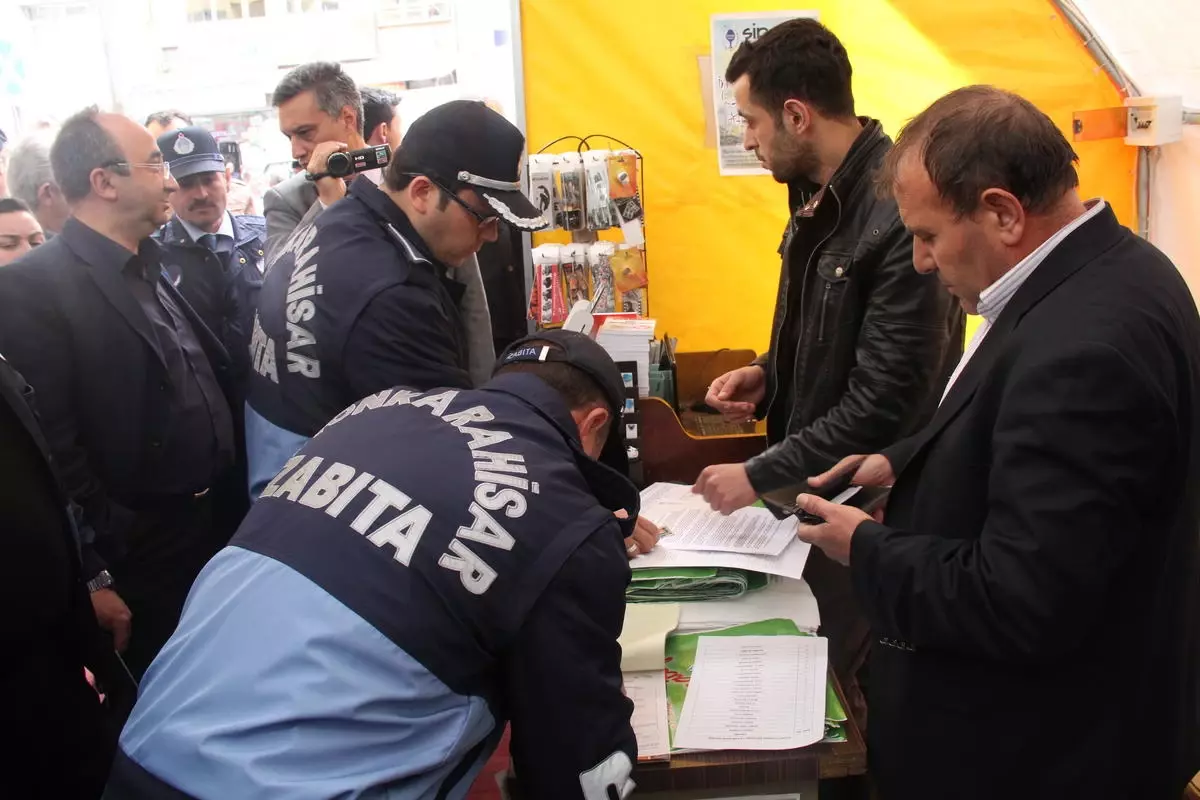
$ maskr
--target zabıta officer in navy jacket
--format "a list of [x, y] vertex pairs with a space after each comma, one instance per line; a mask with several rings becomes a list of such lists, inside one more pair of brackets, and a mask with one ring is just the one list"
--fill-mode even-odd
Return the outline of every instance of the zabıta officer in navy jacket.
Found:
[[398, 385], [419, 389], [439, 387], [470, 388], [468, 341], [474, 341], [459, 307], [464, 285], [449, 278], [452, 271], [467, 262], [486, 241], [496, 241], [501, 223], [532, 229], [543, 226], [542, 216], [520, 190], [519, 173], [525, 139], [515, 126], [479, 102], [455, 101], [433, 109], [413, 123], [401, 149], [394, 154], [382, 187], [364, 175], [355, 180], [347, 195], [309, 223], [301, 225], [270, 260], [250, 338], [251, 376], [246, 416], [250, 490], [253, 497], [299, 447], [344, 407], [367, 395]]
[[292, 458], [267, 486], [234, 539], [199, 575], [177, 632], [146, 675], [105, 795], [112, 800], [178, 797], [294, 798], [375, 797], [414, 800], [463, 797], [511, 721], [513, 760], [524, 797], [536, 800], [608, 800], [630, 796], [636, 748], [621, 680], [619, 644], [629, 572], [622, 536], [638, 513], [639, 493], [624, 476], [621, 374], [601, 347], [581, 334], [553, 330], [515, 344], [502, 359], [496, 377], [479, 390], [387, 388], [345, 409]]

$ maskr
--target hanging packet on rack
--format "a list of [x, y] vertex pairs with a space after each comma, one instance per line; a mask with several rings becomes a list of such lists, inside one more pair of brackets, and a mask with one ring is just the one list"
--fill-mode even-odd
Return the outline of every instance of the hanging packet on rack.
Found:
[[614, 313], [618, 301], [613, 279], [612, 258], [617, 246], [611, 241], [593, 243], [587, 250], [587, 261], [592, 284], [593, 313]]
[[530, 319], [542, 326], [560, 324], [566, 319], [567, 311], [563, 296], [562, 279], [560, 267], [561, 246], [557, 244], [546, 244], [533, 249], [534, 285], [531, 294]]
[[609, 195], [617, 211], [619, 218], [615, 223], [641, 221], [644, 216], [638, 186], [638, 154], [632, 150], [622, 150], [610, 153], [607, 160], [607, 165], [609, 176]]
[[529, 197], [543, 214], [546, 219], [550, 220], [550, 226], [544, 230], [557, 230], [559, 221], [557, 195], [555, 188], [555, 166], [559, 156], [548, 154], [536, 154], [530, 156], [528, 162], [530, 185]]
[[556, 177], [555, 183], [559, 190], [558, 227], [570, 231], [583, 230], [585, 226], [584, 206], [585, 188], [585, 178], [582, 158], [579, 153], [565, 153], [560, 155], [554, 166]]
[[572, 308], [576, 302], [582, 300], [586, 301], [590, 298], [587, 259], [588, 245], [582, 244], [563, 245], [560, 251], [560, 268], [565, 286], [565, 306], [568, 310]]
[[583, 153], [583, 161], [585, 169], [586, 193], [586, 205], [587, 228], [598, 231], [613, 227], [617, 224], [609, 192], [610, 182], [608, 164], [609, 150], [592, 150]]
[[620, 294], [621, 305], [619, 311], [646, 316], [646, 287], [648, 282], [643, 250], [639, 247], [624, 244], [618, 245], [611, 259], [611, 268], [615, 287]]

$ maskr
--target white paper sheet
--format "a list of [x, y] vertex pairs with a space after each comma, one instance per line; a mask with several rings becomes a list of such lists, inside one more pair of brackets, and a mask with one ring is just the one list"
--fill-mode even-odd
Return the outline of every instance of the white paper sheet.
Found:
[[622, 651], [621, 668], [623, 672], [634, 672], [648, 670], [662, 670], [665, 659], [665, 637], [676, 629], [679, 620], [680, 606], [674, 603], [628, 603], [626, 607], [624, 623], [619, 641]]
[[664, 670], [660, 670], [623, 673], [624, 692], [634, 705], [631, 722], [637, 742], [639, 759], [657, 757], [670, 754], [670, 747], [667, 716], [668, 708]]
[[727, 516], [713, 511], [703, 497], [692, 492], [690, 486], [658, 482], [642, 492], [642, 516], [671, 531], [671, 535], [661, 538], [658, 546], [670, 549], [712, 552], [717, 551], [772, 556], [778, 556], [795, 537], [798, 523], [793, 519], [778, 520], [769, 510], [761, 508], [743, 508]]
[[775, 557], [737, 553], [681, 550], [661, 546], [657, 546], [649, 553], [638, 556], [629, 564], [633, 569], [667, 567], [721, 567], [750, 570], [799, 580], [803, 578], [803, 571], [810, 549], [810, 545], [793, 538], [781, 554]]
[[802, 631], [816, 632], [820, 625], [820, 614], [817, 601], [811, 589], [805, 581], [771, 576], [765, 588], [736, 598], [680, 603], [676, 629], [680, 634], [715, 630], [774, 618], [792, 619]]
[[693, 749], [742, 749], [765, 750], [790, 749], [814, 744], [824, 737], [825, 696], [827, 667], [827, 640], [820, 637], [792, 636], [701, 636], [686, 698], [675, 736], [675, 747]]

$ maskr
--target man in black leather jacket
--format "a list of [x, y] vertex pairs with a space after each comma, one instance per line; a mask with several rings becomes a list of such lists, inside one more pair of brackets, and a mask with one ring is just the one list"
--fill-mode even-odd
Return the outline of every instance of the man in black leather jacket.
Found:
[[[706, 402], [732, 420], [766, 416], [769, 449], [745, 463], [708, 466], [694, 486], [715, 509], [728, 513], [753, 503], [759, 494], [802, 484], [850, 453], [874, 451], [916, 430], [929, 416], [962, 351], [963, 314], [934, 276], [918, 274], [913, 267], [911, 236], [900, 221], [894, 200], [878, 198], [871, 178], [892, 144], [877, 120], [855, 116], [849, 59], [839, 39], [817, 21], [799, 18], [777, 26], [756, 41], [742, 44], [725, 73], [746, 123], [745, 143], [779, 182], [788, 184], [791, 214], [781, 247], [782, 267], [770, 351], [751, 365], [719, 377], [709, 389]], [[825, 627], [840, 627], [837, 617], [853, 608], [844, 570], [813, 551], [807, 573], [820, 602]], [[831, 629], [835, 667], [842, 673], [861, 655], [861, 646], [837, 639], [865, 639], [865, 626], [854, 620], [862, 635], [844, 636]]]

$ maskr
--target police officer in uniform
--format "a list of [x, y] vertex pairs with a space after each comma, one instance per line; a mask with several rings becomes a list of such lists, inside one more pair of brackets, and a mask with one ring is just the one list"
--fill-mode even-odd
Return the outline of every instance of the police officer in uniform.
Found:
[[168, 277], [208, 327], [223, 343], [231, 359], [230, 402], [234, 409], [235, 463], [213, 486], [214, 524], [231, 536], [249, 507], [243, 413], [249, 369], [249, 333], [262, 278], [267, 229], [263, 217], [231, 214], [227, 209], [229, 180], [216, 139], [203, 128], [194, 126], [163, 133], [156, 141], [180, 188], [169, 197], [175, 215], [154, 236], [163, 246], [163, 265]]
[[404, 800], [463, 796], [511, 720], [511, 751], [523, 798], [552, 800], [627, 798], [636, 747], [621, 682], [619, 637], [629, 572], [622, 539], [638, 509], [638, 492], [623, 475], [622, 382], [616, 366], [600, 346], [578, 332], [549, 331], [521, 340], [501, 357], [495, 377], [479, 390], [387, 388], [343, 410], [273, 478], [234, 539], [199, 575], [180, 626], [143, 681], [139, 701], [124, 731], [106, 796], [112, 800], [167, 797], [312, 798], [382, 796]]
[[297, 229], [270, 260], [251, 336], [252, 369], [246, 417], [251, 493], [254, 497], [301, 445], [344, 407], [365, 396], [398, 385], [419, 389], [472, 387], [466, 326], [460, 306], [464, 285], [450, 278], [455, 270], [471, 264], [482, 243], [496, 240], [502, 223], [533, 230], [546, 224], [540, 212], [521, 191], [519, 178], [525, 139], [515, 126], [480, 102], [454, 101], [431, 110], [413, 123], [401, 148], [392, 156], [382, 188], [366, 177], [356, 178], [345, 198]]
[[248, 365], [249, 332], [257, 295], [262, 283], [266, 236], [265, 220], [260, 216], [231, 214], [227, 209], [228, 179], [222, 154], [214, 137], [200, 126], [167, 132], [158, 138], [158, 144], [180, 188], [169, 198], [175, 215], [154, 237], [164, 245], [164, 265], [172, 281], [210, 329], [223, 341], [243, 381]]

